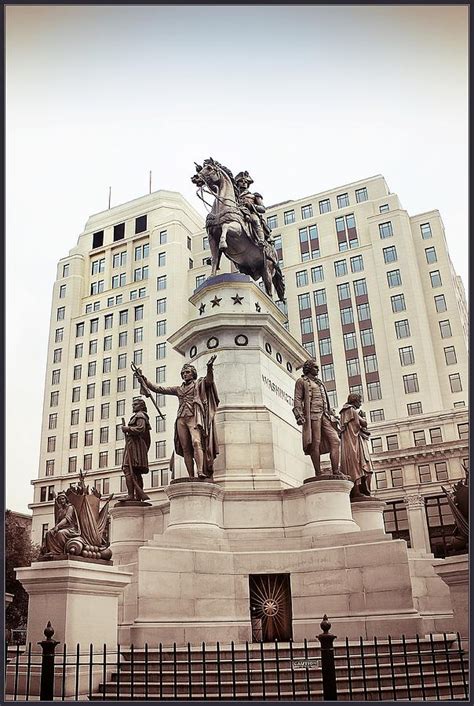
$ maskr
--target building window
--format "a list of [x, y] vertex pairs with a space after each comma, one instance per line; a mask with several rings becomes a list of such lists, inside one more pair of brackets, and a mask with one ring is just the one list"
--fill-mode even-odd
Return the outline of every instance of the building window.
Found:
[[98, 281], [91, 283], [90, 291], [90, 295], [96, 295], [102, 293], [104, 290], [104, 280], [98, 280]]
[[387, 482], [386, 471], [376, 471], [375, 474], [376, 488], [379, 489], [383, 489], [387, 488]]
[[422, 237], [422, 239], [428, 239], [432, 237], [432, 233], [430, 224], [428, 223], [423, 223], [425, 224], [420, 224], [420, 228]]
[[439, 326], [442, 339], [443, 338], [451, 337], [452, 336], [452, 332], [450, 322], [449, 320], [439, 321]]
[[95, 376], [96, 374], [96, 361], [92, 361], [88, 363], [88, 377]]
[[137, 260], [146, 259], [149, 255], [149, 247], [150, 247], [148, 243], [146, 243], [135, 247], [134, 256], [134, 258], [137, 262]]
[[447, 365], [457, 364], [457, 359], [456, 355], [455, 348], [454, 346], [444, 347], [444, 352], [446, 364]]
[[350, 350], [354, 350], [357, 349], [357, 341], [355, 332], [351, 332], [343, 334], [344, 348], [346, 351]]
[[347, 359], [346, 364], [347, 373], [348, 377], [360, 376], [360, 363], [359, 361], [356, 357], [355, 359], [348, 360]]
[[389, 472], [391, 473], [392, 487], [402, 487], [403, 485], [403, 476], [402, 469], [400, 468], [395, 468], [397, 469], [393, 469]]
[[331, 339], [329, 338], [324, 338], [319, 340], [319, 351], [321, 356], [331, 355], [332, 353], [332, 348]]
[[[326, 293], [326, 289], [319, 289], [314, 291], [313, 295], [314, 295], [315, 306], [319, 306], [324, 305], [327, 303]], [[308, 296], [308, 301], [309, 299], [309, 295], [302, 295], [304, 296]], [[310, 304], [308, 304], [308, 308], [310, 308]]]
[[104, 318], [104, 328], [107, 329], [111, 329], [113, 326], [113, 314], [106, 314]]
[[313, 332], [313, 325], [312, 318], [310, 317], [306, 317], [300, 320], [301, 333], [304, 334], [308, 334]]
[[285, 211], [284, 214], [284, 224], [286, 225], [291, 224], [295, 222], [295, 214], [294, 210], [289, 210], [291, 211]]
[[311, 305], [309, 292], [304, 294], [298, 295], [298, 307], [300, 311], [304, 310], [311, 309]]
[[341, 323], [344, 325], [350, 324], [354, 322], [353, 311], [352, 307], [347, 307], [340, 310]]
[[330, 364], [322, 365], [321, 370], [321, 376], [323, 381], [326, 382], [331, 381], [335, 379], [334, 365], [331, 362]]
[[89, 446], [93, 445], [93, 430], [87, 430], [85, 431], [84, 440], [84, 444], [85, 446]]
[[363, 357], [364, 367], [366, 373], [377, 372], [378, 370], [378, 365], [377, 358], [375, 354], [371, 354], [373, 355], [368, 355]]
[[156, 334], [157, 336], [161, 336], [166, 335], [167, 326], [167, 322], [166, 319], [164, 320], [157, 321], [156, 326]]
[[363, 303], [365, 304], [361, 304], [357, 305], [357, 310], [359, 323], [360, 322], [372, 319], [371, 318], [371, 315], [370, 308], [368, 303]]
[[83, 344], [81, 343], [82, 344], [77, 344], [75, 347], [75, 358], [81, 358], [83, 354]]
[[426, 513], [431, 552], [434, 554], [435, 558], [445, 558], [451, 551], [450, 547], [451, 537], [455, 528], [455, 522], [446, 497], [442, 496], [430, 497], [426, 498], [425, 509]]
[[105, 373], [110, 373], [111, 371], [111, 358], [109, 357], [103, 359], [103, 365], [102, 372]]
[[389, 211], [389, 205], [387, 204], [383, 204], [379, 206], [379, 213], [384, 213]]
[[50, 407], [57, 406], [58, 406], [59, 395], [59, 391], [53, 391], [55, 392], [51, 392], [50, 399]]
[[112, 278], [112, 288], [118, 288], [124, 286], [126, 283], [126, 273], [122, 273], [118, 275], [114, 275]]
[[384, 248], [383, 251], [384, 262], [387, 263], [395, 262], [398, 259], [397, 254], [396, 247], [394, 246], [389, 246], [391, 247]]
[[74, 433], [70, 433], [69, 446], [70, 449], [77, 448], [78, 444], [78, 432], [72, 432]]
[[[106, 468], [108, 465], [108, 453], [107, 451], [103, 451], [99, 453], [99, 468]], [[100, 483], [100, 480], [95, 482]], [[99, 491], [100, 493], [100, 488], [97, 488]]]
[[146, 266], [139, 268], [134, 269], [134, 273], [133, 280], [134, 282], [143, 280], [148, 279], [149, 268], [147, 264]]
[[399, 348], [399, 352], [400, 362], [402, 366], [410, 365], [415, 363], [415, 359], [413, 350], [413, 346], [408, 346]]
[[362, 255], [358, 255], [350, 258], [350, 262], [351, 270], [354, 273], [360, 272], [364, 270], [363, 258]]
[[109, 419], [110, 407], [110, 403], [106, 402], [108, 403], [102, 403], [101, 406], [101, 413], [100, 418], [104, 420]]
[[430, 271], [430, 276], [431, 284], [432, 288], [436, 288], [442, 286], [442, 282], [440, 272], [438, 271], [432, 271], [431, 273]]
[[443, 461], [444, 462], [436, 462], [435, 465], [435, 470], [436, 480], [439, 481], [443, 481], [448, 480], [448, 474], [447, 463]]
[[95, 383], [90, 383], [92, 384], [88, 384], [86, 390], [86, 398], [89, 399], [93, 399], [95, 396]]
[[422, 410], [422, 403], [420, 402], [415, 402], [413, 403], [408, 403], [407, 406], [407, 412], [409, 416], [413, 416], [418, 415], [423, 413]]
[[115, 242], [125, 238], [125, 223], [121, 223], [119, 224], [114, 225], [113, 236], [113, 241]]
[[121, 400], [117, 400], [116, 405], [116, 416], [119, 417], [123, 417], [125, 414], [125, 400], [123, 399]]
[[350, 289], [348, 282], [343, 284], [337, 285], [337, 287], [338, 297], [339, 301], [349, 299], [351, 298]]
[[467, 423], [461, 423], [457, 425], [459, 439], [464, 440], [468, 440], [469, 438], [469, 424]]
[[347, 264], [346, 260], [341, 260], [339, 261], [335, 261], [334, 263], [335, 275], [337, 277], [342, 276], [347, 274]]
[[370, 418], [371, 422], [376, 422], [383, 421], [385, 420], [384, 411], [383, 409], [376, 409], [378, 410], [374, 410], [370, 411]]
[[446, 312], [447, 308], [445, 297], [444, 295], [438, 295], [434, 297], [434, 299], [436, 310], [439, 313]]
[[166, 266], [166, 252], [162, 252], [158, 254], [158, 258], [157, 262], [159, 268], [160, 267]]
[[56, 317], [57, 321], [64, 320], [65, 316], [65, 307], [59, 307], [57, 310], [57, 315]]
[[48, 428], [51, 429], [56, 429], [57, 427], [57, 413], [54, 413], [49, 415]]
[[312, 224], [311, 226], [299, 229], [299, 234], [300, 252], [302, 261], [319, 258], [320, 257], [319, 240], [317, 226]]
[[311, 358], [315, 358], [316, 356], [316, 349], [314, 340], [309, 342], [303, 343], [303, 346], [307, 352], [309, 357]]
[[101, 384], [101, 392], [102, 396], [106, 396], [110, 395], [111, 384], [111, 380], [103, 380]]
[[405, 393], [411, 393], [419, 391], [419, 387], [418, 383], [417, 372], [412, 374], [406, 375], [403, 376], [403, 380]]
[[143, 341], [143, 327], [138, 327], [134, 329], [134, 343], [139, 343]]
[[395, 326], [396, 336], [398, 339], [405, 338], [410, 336], [410, 329], [408, 320], [401, 320], [395, 322]]
[[59, 290], [59, 298], [65, 298], [66, 294], [66, 289], [67, 285], [63, 284], [65, 285], [60, 285]]
[[397, 269], [392, 271], [387, 272], [387, 279], [388, 285], [390, 288], [394, 287], [399, 286], [402, 284], [401, 273], [400, 275], [400, 270]]
[[321, 264], [320, 266], [312, 267], [311, 270], [311, 278], [313, 283], [318, 283], [324, 281], [324, 276], [323, 267]]
[[105, 271], [105, 258], [100, 258], [100, 259], [92, 261], [91, 264], [91, 272], [92, 276], [96, 275]]
[[431, 472], [430, 465], [428, 464], [420, 464], [422, 465], [418, 465], [418, 471], [419, 481], [421, 484], [426, 483], [430, 483], [431, 481]]
[[96, 319], [91, 319], [90, 324], [90, 333], [97, 333], [98, 331], [98, 325], [99, 321], [98, 318], [94, 318]]
[[360, 335], [363, 348], [364, 347], [370, 346], [375, 344], [372, 327], [367, 329], [360, 330]]
[[204, 274], [196, 277], [195, 282], [195, 289], [202, 285], [206, 278], [206, 275]]
[[[144, 350], [140, 349], [139, 350], [135, 350], [133, 354], [133, 360], [134, 364], [138, 366], [142, 364], [143, 360], [143, 351]], [[138, 383], [138, 379], [137, 382], [137, 387], [139, 386]]]
[[379, 234], [381, 239], [385, 239], [393, 236], [393, 231], [392, 224], [391, 221], [379, 224]]
[[143, 305], [139, 305], [134, 308], [134, 320], [136, 321], [141, 320], [143, 319], [144, 311], [144, 307]]
[[155, 377], [156, 383], [164, 383], [166, 380], [166, 366], [157, 366], [155, 372]]
[[59, 363], [61, 362], [62, 354], [62, 349], [55, 349], [53, 353], [53, 363]]
[[313, 216], [313, 210], [312, 205], [301, 206], [301, 215], [302, 219], [312, 218]]
[[437, 262], [437, 258], [436, 251], [434, 247], [430, 247], [425, 249], [425, 255], [427, 263], [430, 264]]
[[354, 280], [353, 284], [355, 296], [363, 296], [368, 294], [367, 289], [366, 280], [364, 279], [357, 279], [359, 280]]
[[319, 202], [319, 210], [320, 214], [323, 214], [331, 211], [331, 208], [330, 199], [324, 199], [320, 201]]
[[327, 313], [325, 313], [316, 316], [316, 327], [318, 331], [327, 330], [329, 329], [329, 318]]
[[368, 188], [364, 187], [355, 190], [355, 194], [357, 203], [360, 203], [368, 200], [368, 194], [367, 189]]
[[418, 430], [413, 432], [413, 436], [414, 442], [415, 447], [422, 446], [426, 444], [425, 430]]
[[108, 443], [109, 437], [109, 427], [104, 427], [100, 428], [100, 443]]
[[110, 335], [104, 337], [104, 351], [111, 350], [112, 346], [112, 336]]
[[94, 421], [94, 407], [92, 406], [87, 406], [85, 412], [85, 417], [86, 423], [90, 423]]
[[453, 403], [453, 407], [456, 408], [465, 407], [465, 401], [456, 401]]
[[125, 251], [120, 251], [122, 252], [114, 253], [113, 256], [113, 268], [125, 266], [127, 261], [127, 252]]
[[166, 288], [166, 279], [167, 281], [166, 275], [161, 276], [157, 277], [157, 290], [162, 290]]
[[406, 306], [404, 294], [399, 294], [391, 297], [391, 303], [392, 311], [395, 313], [406, 310]]
[[306, 286], [308, 285], [308, 272], [305, 270], [297, 272], [296, 273], [296, 285], [297, 287]]
[[274, 229], [278, 227], [278, 220], [277, 215], [274, 215], [267, 217], [267, 224], [270, 229]]
[[364, 401], [363, 388], [362, 384], [356, 384], [354, 385], [350, 385], [349, 388], [349, 393], [354, 394], [356, 394], [360, 396], [362, 402]]
[[383, 452], [382, 437], [373, 437], [371, 440], [372, 452], [375, 453], [379, 453]]
[[349, 198], [347, 193], [343, 193], [345, 194], [338, 195], [337, 198], [337, 202], [338, 208], [342, 208], [350, 205], [349, 202]]
[[449, 375], [449, 379], [451, 391], [452, 393], [456, 393], [462, 391], [462, 387], [461, 378], [459, 373], [457, 373]]
[[431, 442], [432, 444], [441, 443], [443, 441], [441, 429], [442, 428], [439, 427], [430, 429], [429, 430]]
[[160, 343], [156, 344], [156, 359], [162, 359], [166, 357], [166, 343]]
[[[54, 460], [46, 460], [46, 465], [45, 474], [46, 476], [50, 476], [54, 475]], [[50, 443], [50, 439], [54, 439], [55, 441], [55, 437], [50, 437], [48, 440], [48, 451], [50, 451], [49, 447]]]
[[52, 385], [56, 385], [60, 383], [60, 369], [57, 369], [52, 371], [52, 378], [51, 383]]
[[370, 401], [382, 399], [381, 386], [379, 381], [371, 382], [367, 383], [367, 388], [368, 400]]
[[157, 459], [165, 458], [166, 456], [166, 441], [164, 440], [160, 440], [155, 443], [155, 455]]
[[118, 355], [118, 369], [125, 369], [127, 365], [127, 353], [123, 353]]
[[143, 232], [147, 230], [147, 215], [143, 215], [141, 216], [136, 218], [135, 221], [135, 234], [137, 234]]
[[395, 435], [386, 435], [387, 450], [392, 451], [390, 450], [395, 450], [399, 449], [399, 444], [398, 437], [395, 433]]

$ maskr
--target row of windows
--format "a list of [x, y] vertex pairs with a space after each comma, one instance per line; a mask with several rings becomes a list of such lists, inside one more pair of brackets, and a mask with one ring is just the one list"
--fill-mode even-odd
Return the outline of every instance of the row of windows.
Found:
[[[116, 401], [116, 417], [124, 417], [126, 413], [126, 399], [121, 399]], [[100, 420], [108, 420], [110, 416], [110, 402], [105, 402], [100, 405]], [[94, 422], [95, 414], [95, 410], [94, 406], [89, 406], [85, 408], [85, 422], [90, 423]], [[50, 413], [48, 421], [48, 429], [53, 430], [57, 428], [58, 418], [58, 413]], [[72, 426], [79, 424], [80, 414], [80, 409], [71, 409], [70, 424]], [[165, 431], [165, 420], [160, 417], [156, 417], [156, 432]], [[48, 451], [55, 451], [56, 437], [48, 437]], [[161, 407], [166, 406], [166, 397], [163, 395], [157, 395], [157, 404]], [[160, 374], [157, 373], [157, 378], [164, 378], [158, 382], [164, 381], [165, 374], [160, 372]]]
[[[385, 239], [393, 236], [393, 227], [391, 221], [387, 221], [378, 225], [380, 238]], [[431, 227], [429, 223], [425, 223], [420, 225], [421, 235], [423, 239], [427, 239], [432, 237]], [[434, 263], [436, 260], [436, 254], [434, 253], [435, 260], [428, 259], [433, 257], [432, 253], [428, 254], [428, 251], [426, 251], [427, 262], [433, 261]], [[381, 206], [380, 208], [380, 212], [383, 212]], [[434, 247], [427, 250], [434, 250]], [[387, 206], [387, 210], [389, 210]]]
[[[127, 250], [121, 250], [123, 251], [112, 253], [112, 267], [114, 268], [126, 266], [127, 262]], [[149, 243], [144, 243], [134, 247], [134, 260], [137, 261], [148, 258], [150, 248]], [[93, 276], [105, 272], [106, 259], [103, 257], [91, 261], [91, 275]]]
[[[356, 203], [360, 203], [368, 200], [368, 194], [366, 186], [355, 190]], [[349, 196], [347, 192], [336, 196], [337, 208], [342, 208], [350, 205]], [[319, 209], [320, 215], [332, 211], [330, 198], [319, 200]], [[313, 206], [310, 204], [301, 207], [301, 219], [313, 218]], [[295, 222], [295, 211], [292, 209], [284, 212], [284, 224], [288, 225]], [[271, 229], [278, 227], [278, 219], [277, 215], [267, 216], [267, 223]]]
[[[135, 227], [134, 232], [137, 234], [147, 231], [147, 215], [143, 215], [135, 218]], [[121, 223], [113, 226], [113, 241], [116, 242], [125, 238], [125, 223]], [[94, 232], [92, 242], [92, 248], [94, 249], [103, 246], [104, 240], [104, 230]]]
[[[434, 462], [434, 478], [433, 480], [430, 464], [422, 464], [418, 465], [418, 477], [420, 483], [428, 483], [434, 480], [439, 481], [444, 481], [448, 480], [448, 467], [446, 461]], [[376, 485], [377, 489], [386, 489], [388, 486], [388, 473], [391, 481], [391, 487], [403, 487], [405, 484], [402, 468], [395, 468], [388, 471], [376, 471], [375, 474]]]
[[[427, 444], [426, 430], [417, 430], [412, 432], [414, 446], [423, 446]], [[431, 444], [439, 443], [443, 442], [442, 431], [440, 427], [433, 428], [429, 428], [429, 439]], [[385, 436], [387, 451], [399, 449], [399, 442], [397, 434]], [[371, 437], [372, 452], [379, 453], [384, 451], [383, 442], [383, 437]], [[468, 424], [458, 424], [458, 434], [460, 439], [466, 439], [468, 435]]]
[[[147, 296], [147, 291], [146, 287], [140, 287], [142, 288], [131, 290], [129, 296], [130, 301], [131, 301], [143, 298]], [[119, 294], [107, 298], [106, 306], [110, 307], [122, 304], [123, 302], [123, 294]], [[86, 304], [85, 311], [86, 314], [94, 312], [100, 310], [101, 306], [100, 300], [95, 302]]]
[[[364, 268], [363, 258], [361, 254], [350, 258], [350, 267], [352, 273], [362, 272]], [[343, 276], [348, 273], [347, 260], [334, 261], [335, 277]], [[311, 278], [313, 283], [324, 281], [324, 276], [323, 265], [311, 268]], [[296, 286], [298, 287], [307, 286], [309, 282], [307, 270], [304, 270], [296, 272]]]

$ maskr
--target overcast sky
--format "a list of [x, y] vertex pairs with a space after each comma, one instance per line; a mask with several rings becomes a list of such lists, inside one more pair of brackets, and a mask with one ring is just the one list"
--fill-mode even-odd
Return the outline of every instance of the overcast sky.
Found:
[[153, 187], [179, 191], [202, 213], [190, 179], [194, 163], [212, 155], [235, 171], [249, 169], [267, 204], [308, 195], [381, 173], [411, 215], [437, 208], [441, 213], [454, 266], [467, 287], [467, 62], [468, 6], [140, 6], [6, 6], [7, 208], [6, 278], [7, 286], [7, 507], [25, 513], [32, 496], [31, 479], [37, 477], [43, 394], [51, 297], [57, 261], [73, 247], [89, 216], [108, 207], [108, 186], [112, 186], [112, 206], [148, 193], [148, 170], [153, 172]]

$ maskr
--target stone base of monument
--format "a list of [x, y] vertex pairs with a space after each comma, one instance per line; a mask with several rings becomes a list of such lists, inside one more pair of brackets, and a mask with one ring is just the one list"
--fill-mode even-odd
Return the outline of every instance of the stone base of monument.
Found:
[[[41, 652], [38, 642], [44, 639], [44, 630], [49, 620], [54, 628], [54, 639], [60, 642], [55, 651], [60, 661], [65, 644], [68, 655], [76, 655], [77, 644], [80, 644], [80, 654], [88, 656], [91, 643], [99, 653], [106, 644], [108, 649], [116, 650], [117, 640], [118, 603], [119, 597], [132, 578], [132, 573], [104, 563], [66, 559], [46, 562], [34, 562], [31, 566], [17, 569], [15, 573], [29, 595], [28, 625], [26, 643], [31, 643], [33, 658], [36, 663]], [[65, 696], [73, 696], [75, 688], [76, 670], [72, 665], [65, 673]], [[88, 659], [84, 657], [80, 661], [85, 665], [80, 672], [80, 681], [85, 687], [80, 693], [87, 692], [89, 675]], [[32, 668], [32, 682], [30, 686], [30, 695], [39, 695], [39, 666]], [[7, 688], [11, 694], [14, 676], [12, 664], [7, 678]], [[21, 679], [26, 679], [26, 656], [23, 660], [19, 674]], [[101, 669], [92, 670], [93, 683], [97, 684], [101, 676]], [[60, 695], [63, 688], [58, 679], [55, 694]], [[20, 682], [17, 687], [18, 693], [22, 693]]]
[[146, 530], [146, 510], [136, 519], [117, 508], [113, 509], [113, 557], [134, 573], [131, 585], [126, 589], [119, 627], [119, 639], [122, 644], [164, 643], [193, 644], [252, 640], [250, 581], [263, 576], [289, 577], [291, 632], [286, 639], [302, 640], [318, 633], [321, 614], [330, 615], [339, 635], [351, 638], [425, 634], [432, 627], [448, 629], [452, 621], [441, 580], [431, 575], [423, 584], [424, 598], [436, 593], [429, 615], [417, 609], [420, 601], [417, 592], [426, 564], [411, 561], [405, 540], [393, 540], [384, 532], [382, 515], [384, 503], [375, 499], [367, 503], [350, 503], [351, 481], [329, 477], [294, 488], [279, 490], [224, 490], [217, 485], [204, 482], [174, 484], [165, 489], [170, 501], [159, 508], [151, 507]]
[[461, 554], [437, 560], [433, 563], [435, 572], [449, 588], [453, 613], [453, 629], [461, 634], [462, 638], [467, 639], [469, 634], [469, 558], [468, 554]]

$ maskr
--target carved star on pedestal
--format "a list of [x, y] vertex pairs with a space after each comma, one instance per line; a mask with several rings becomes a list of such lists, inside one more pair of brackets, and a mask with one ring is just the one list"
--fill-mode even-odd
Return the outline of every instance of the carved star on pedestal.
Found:
[[233, 297], [230, 298], [234, 301], [234, 305], [237, 304], [242, 304], [242, 301], [244, 297], [237, 294]]
[[211, 300], [212, 309], [213, 308], [217, 306], [220, 306], [220, 301], [221, 303], [222, 298], [218, 298], [217, 295], [216, 295], [213, 300]]
[[261, 307], [259, 303], [257, 302], [255, 302], [255, 307], [257, 312], [261, 312]]
[[199, 308], [199, 314], [202, 315], [204, 313], [205, 309], [205, 304], [203, 303], [202, 302]]

